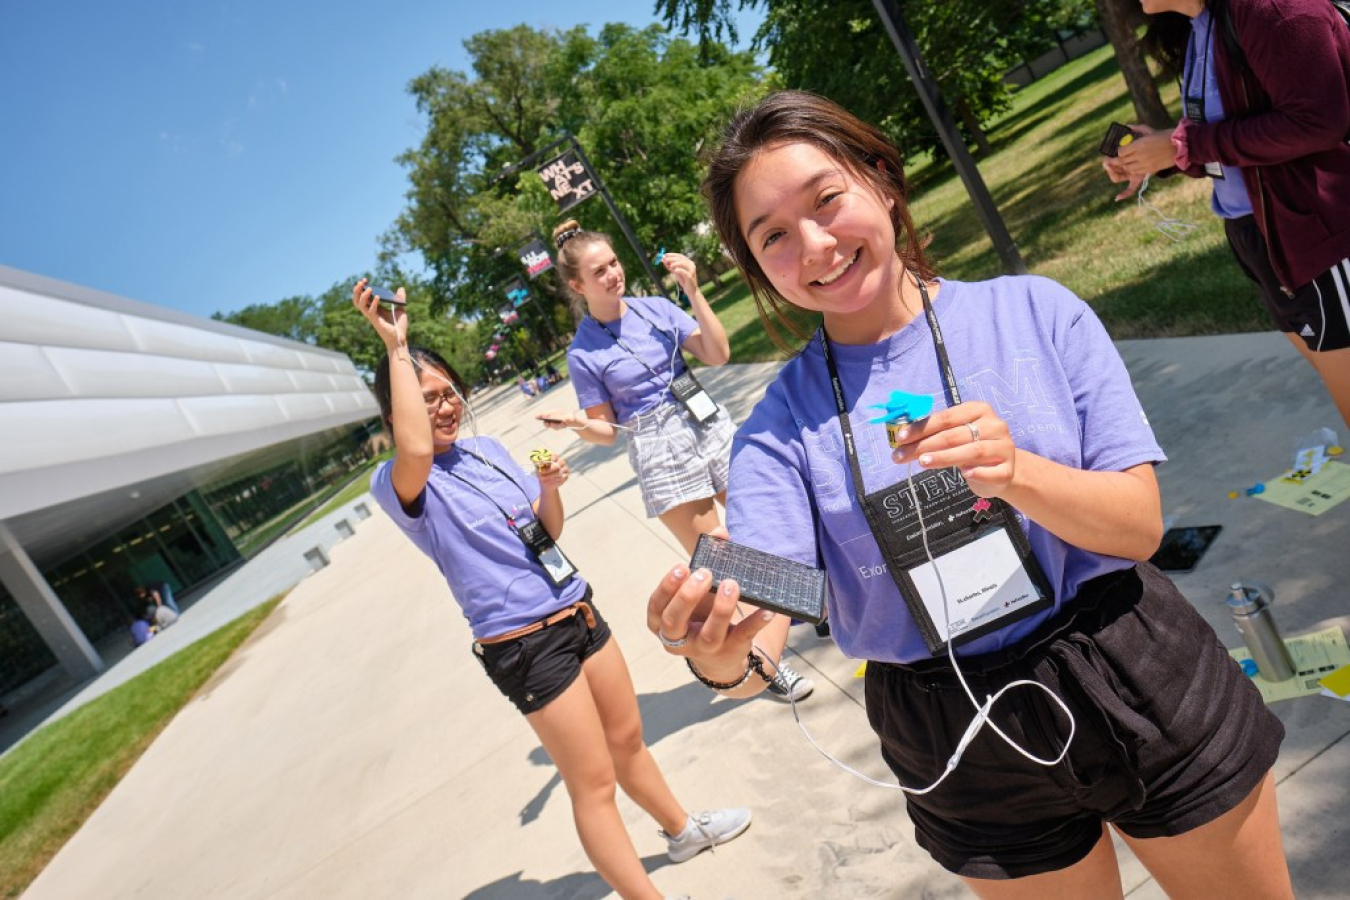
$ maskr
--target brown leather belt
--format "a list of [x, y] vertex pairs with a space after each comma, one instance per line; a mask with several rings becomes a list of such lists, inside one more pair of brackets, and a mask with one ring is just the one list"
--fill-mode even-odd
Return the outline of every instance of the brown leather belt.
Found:
[[594, 628], [596, 624], [593, 609], [587, 601], [581, 600], [541, 620], [497, 636], [475, 639], [478, 645], [492, 645], [520, 638], [534, 633], [552, 625], [571, 619], [579, 613], [583, 615], [589, 628]]

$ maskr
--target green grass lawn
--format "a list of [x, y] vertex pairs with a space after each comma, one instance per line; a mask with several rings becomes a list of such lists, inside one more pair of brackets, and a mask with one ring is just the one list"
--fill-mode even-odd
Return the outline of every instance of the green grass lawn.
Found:
[[[279, 596], [258, 607], [108, 693], [92, 701], [58, 721], [38, 731], [0, 760], [0, 897], [16, 898], [93, 812], [168, 723], [280, 602]], [[152, 848], [146, 847], [146, 865], [156, 864]]]
[[319, 509], [288, 530], [297, 531], [320, 519], [365, 493], [369, 488], [371, 473], [376, 466], [393, 455], [391, 450], [360, 466], [349, 482]]
[[[1207, 179], [1154, 179], [1145, 196], [1166, 215], [1198, 225], [1185, 240], [1174, 242], [1153, 228], [1154, 217], [1131, 201], [1116, 203], [1113, 198], [1121, 187], [1108, 182], [1096, 150], [1111, 121], [1131, 123], [1135, 115], [1109, 46], [1104, 46], [1018, 91], [1012, 109], [988, 129], [995, 153], [976, 162], [1030, 272], [1057, 280], [1088, 301], [1116, 339], [1248, 332], [1272, 328], [1254, 289], [1239, 270], [1226, 246], [1221, 222], [1209, 209], [1210, 187]], [[912, 210], [918, 228], [932, 237], [930, 252], [941, 275], [960, 280], [980, 280], [1001, 274], [1001, 265], [952, 166], [943, 160], [911, 160]], [[710, 297], [731, 339], [733, 363], [781, 359], [756, 317], [754, 303], [744, 285], [733, 280]], [[1177, 86], [1164, 86], [1163, 99], [1176, 111]]]

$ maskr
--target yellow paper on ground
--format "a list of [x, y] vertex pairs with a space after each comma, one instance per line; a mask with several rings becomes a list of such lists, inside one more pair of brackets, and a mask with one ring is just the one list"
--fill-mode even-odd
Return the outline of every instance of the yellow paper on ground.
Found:
[[[1282, 682], [1268, 682], [1258, 674], [1251, 677], [1267, 704], [1277, 701], [1318, 694], [1323, 690], [1322, 679], [1342, 668], [1350, 665], [1350, 649], [1339, 626], [1332, 626], [1321, 631], [1289, 638], [1284, 641], [1293, 660], [1296, 672], [1295, 676]], [[1239, 663], [1252, 657], [1246, 646], [1227, 651]]]
[[1320, 683], [1323, 687], [1342, 698], [1350, 698], [1350, 664], [1340, 668], [1328, 675], [1320, 679]]
[[1333, 461], [1325, 464], [1320, 472], [1296, 483], [1284, 480], [1283, 476], [1265, 482], [1263, 492], [1252, 496], [1279, 506], [1317, 516], [1350, 498], [1350, 465]]

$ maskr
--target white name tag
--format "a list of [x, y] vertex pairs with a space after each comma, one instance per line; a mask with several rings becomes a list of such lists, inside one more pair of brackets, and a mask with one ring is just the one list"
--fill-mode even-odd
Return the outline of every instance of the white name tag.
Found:
[[[909, 574], [931, 619], [943, 642], [954, 639], [958, 645], [963, 635], [987, 631], [1027, 614], [1028, 608], [1041, 602], [1042, 595], [1023, 565], [1006, 531], [1000, 529], [909, 570]], [[937, 576], [940, 570], [941, 585]], [[946, 608], [944, 612], [944, 587]]]
[[701, 390], [685, 400], [687, 407], [696, 420], [701, 423], [716, 414], [718, 407], [707, 392]]
[[553, 544], [547, 549], [539, 553], [538, 558], [554, 585], [560, 587], [570, 577], [575, 574], [577, 570], [561, 551], [557, 544]]

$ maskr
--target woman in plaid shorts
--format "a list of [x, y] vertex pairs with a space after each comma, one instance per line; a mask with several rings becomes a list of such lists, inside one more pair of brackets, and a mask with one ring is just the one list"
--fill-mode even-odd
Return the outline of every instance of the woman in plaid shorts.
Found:
[[551, 411], [538, 414], [548, 428], [574, 428], [584, 440], [610, 446], [618, 434], [615, 426], [628, 432], [628, 457], [639, 480], [647, 517], [659, 519], [691, 554], [699, 536], [720, 525], [715, 500], [724, 503], [731, 441], [736, 426], [725, 409], [715, 409], [707, 395], [683, 404], [672, 388], [687, 371], [682, 350], [711, 367], [728, 362], [730, 353], [726, 332], [700, 290], [693, 261], [680, 253], [665, 253], [662, 261], [691, 301], [692, 317], [663, 297], [625, 297], [625, 273], [606, 234], [582, 229], [575, 220], [569, 220], [554, 230], [558, 266], [573, 294], [581, 320], [567, 354], [571, 377], [581, 408], [573, 412]]

